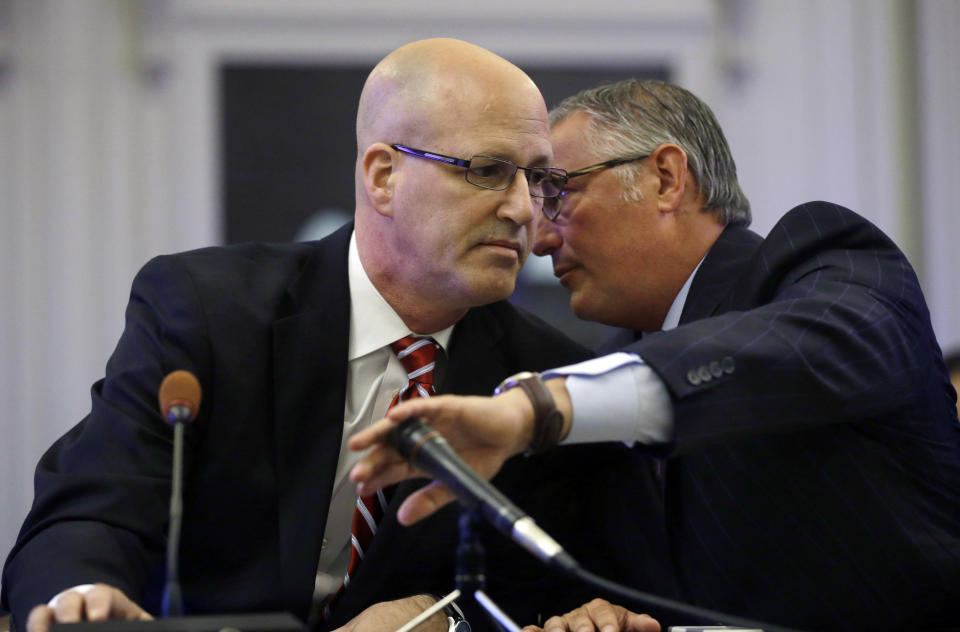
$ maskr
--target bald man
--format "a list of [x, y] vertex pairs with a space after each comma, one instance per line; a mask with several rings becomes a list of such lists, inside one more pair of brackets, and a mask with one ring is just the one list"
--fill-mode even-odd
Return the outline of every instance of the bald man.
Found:
[[[92, 412], [49, 449], [36, 469], [36, 498], [4, 570], [3, 600], [17, 627], [42, 632], [54, 621], [149, 618], [160, 610], [171, 466], [171, 431], [157, 410], [156, 393], [163, 376], [176, 369], [192, 370], [204, 387], [199, 417], [186, 430], [184, 524], [180, 550], [180, 575], [188, 614], [285, 610], [324, 629], [394, 630], [453, 587], [456, 512], [412, 529], [400, 529], [393, 510], [417, 485], [398, 487], [346, 588], [342, 588], [352, 552], [351, 527], [357, 497], [346, 475], [357, 458], [344, 448], [350, 436], [384, 414], [395, 394], [408, 387], [408, 374], [390, 345], [409, 336], [438, 347], [434, 385], [438, 392], [487, 394], [504, 377], [523, 368], [545, 368], [582, 359], [583, 349], [505, 302], [531, 247], [533, 226], [544, 198], [557, 195], [563, 178], [553, 169], [546, 105], [534, 84], [521, 70], [491, 52], [456, 40], [425, 40], [396, 49], [373, 69], [363, 89], [358, 109], [355, 221], [322, 241], [304, 244], [228, 246], [159, 257], [145, 265], [134, 281], [123, 334], [102, 378], [92, 388]], [[447, 630], [448, 618], [438, 615], [424, 629]]]

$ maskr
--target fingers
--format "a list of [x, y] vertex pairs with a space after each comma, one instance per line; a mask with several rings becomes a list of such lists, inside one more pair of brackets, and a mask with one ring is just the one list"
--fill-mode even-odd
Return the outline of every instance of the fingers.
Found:
[[347, 446], [353, 451], [360, 451], [385, 441], [391, 430], [404, 420], [411, 417], [426, 416], [442, 410], [443, 402], [450, 398], [446, 396], [435, 396], [428, 399], [422, 398], [415, 398], [399, 403], [388, 411], [386, 418], [380, 420], [351, 437]]
[[554, 616], [544, 622], [544, 628], [545, 632], [568, 632], [567, 622], [565, 621], [564, 617]]
[[84, 604], [85, 605], [84, 595], [76, 591], [69, 591], [62, 594], [55, 600], [53, 606], [55, 622], [68, 623], [77, 622], [86, 619]]
[[398, 521], [407, 527], [428, 516], [455, 499], [450, 490], [444, 485], [435, 481], [415, 492], [406, 498], [398, 509], [397, 514]]
[[390, 432], [398, 424], [391, 419], [387, 418], [379, 420], [367, 428], [355, 434], [349, 439], [348, 444], [349, 449], [353, 451], [361, 451], [379, 443], [385, 441]]
[[28, 632], [47, 632], [54, 621], [54, 613], [53, 609], [46, 605], [38, 605], [31, 610], [28, 617], [26, 628]]
[[404, 479], [418, 475], [417, 471], [399, 456], [393, 449], [383, 445], [376, 445], [350, 471], [350, 480], [357, 484], [357, 492], [362, 495], [372, 494], [376, 490]]
[[585, 605], [561, 617], [553, 617], [545, 623], [544, 628], [546, 632], [594, 632], [598, 630], [602, 632], [620, 632], [619, 621], [615, 614], [610, 609], [590, 612]]
[[605, 632], [615, 632], [618, 628], [618, 618], [610, 603], [600, 599], [596, 599], [561, 616], [553, 616], [545, 622], [544, 627], [545, 632], [594, 632], [598, 630]]
[[[603, 599], [594, 599], [583, 607], [595, 627], [602, 632], [617, 632], [620, 628], [621, 619], [627, 611], [622, 607], [614, 605]], [[583, 629], [583, 624], [573, 629]]]
[[659, 623], [654, 619], [648, 615], [644, 614], [638, 614], [630, 612], [629, 611], [625, 627], [623, 629], [629, 632], [660, 632], [661, 628]]
[[95, 589], [87, 594], [87, 613], [90, 620], [114, 619], [137, 620], [151, 620], [153, 617], [119, 590], [108, 586], [102, 586], [102, 592]]
[[413, 398], [400, 403], [387, 411], [387, 417], [394, 422], [398, 423], [410, 417], [432, 417], [437, 414], [442, 414], [444, 410], [445, 406], [452, 405], [458, 397], [447, 395], [438, 395], [428, 398]]
[[601, 599], [594, 600], [562, 616], [552, 617], [545, 622], [544, 631], [549, 632], [660, 632], [659, 623], [648, 615], [635, 613]]
[[417, 398], [398, 404], [387, 413], [389, 417], [380, 420], [350, 438], [348, 445], [352, 451], [370, 450], [350, 471], [350, 479], [358, 485], [358, 491], [361, 495], [372, 493], [379, 489], [406, 479], [424, 475], [407, 463], [390, 445], [388, 438], [391, 431], [402, 421], [411, 417], [422, 416], [428, 421], [434, 421], [433, 417], [444, 414], [448, 407], [455, 408], [455, 399], [448, 396], [436, 396], [429, 399]]
[[53, 623], [71, 623], [85, 620], [94, 621], [101, 621], [109, 619], [144, 620], [153, 619], [150, 615], [118, 589], [102, 584], [98, 584], [84, 592], [69, 590], [60, 594], [51, 601], [51, 605], [40, 605], [32, 609], [28, 617], [27, 632], [46, 632]]

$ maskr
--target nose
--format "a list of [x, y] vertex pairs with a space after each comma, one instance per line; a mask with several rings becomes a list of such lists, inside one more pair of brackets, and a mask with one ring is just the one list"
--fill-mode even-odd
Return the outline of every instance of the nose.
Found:
[[528, 183], [522, 172], [518, 171], [509, 187], [505, 191], [507, 198], [500, 206], [497, 213], [498, 217], [510, 220], [520, 226], [524, 226], [530, 223], [536, 215], [533, 204], [533, 200], [530, 195]]
[[560, 232], [558, 224], [549, 220], [541, 215], [537, 219], [535, 231], [535, 237], [532, 250], [537, 256], [547, 256], [559, 249], [563, 242]]

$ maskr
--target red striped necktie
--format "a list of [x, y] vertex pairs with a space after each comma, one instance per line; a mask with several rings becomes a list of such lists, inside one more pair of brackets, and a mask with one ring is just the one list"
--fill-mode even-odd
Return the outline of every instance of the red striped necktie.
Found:
[[[402, 401], [415, 397], [427, 398], [434, 394], [434, 369], [438, 345], [432, 338], [409, 335], [391, 344], [391, 348], [407, 373], [408, 384], [394, 396], [389, 408]], [[349, 585], [351, 577], [362, 560], [377, 531], [377, 527], [386, 509], [387, 501], [381, 489], [375, 495], [358, 496], [352, 522], [351, 535], [352, 549], [350, 563], [342, 586], [324, 610], [324, 617], [328, 616], [329, 608], [343, 590]]]

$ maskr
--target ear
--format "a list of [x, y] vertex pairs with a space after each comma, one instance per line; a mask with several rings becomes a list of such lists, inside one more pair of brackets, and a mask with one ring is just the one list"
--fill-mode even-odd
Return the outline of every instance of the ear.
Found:
[[672, 212], [678, 208], [688, 185], [688, 180], [687, 157], [685, 151], [677, 145], [672, 143], [663, 143], [651, 155], [650, 163], [654, 168], [659, 179], [659, 185], [657, 195], [658, 207], [661, 212]]
[[360, 165], [363, 187], [373, 208], [382, 215], [392, 217], [393, 212], [392, 205], [395, 183], [396, 151], [387, 144], [379, 142], [369, 146], [364, 153]]

